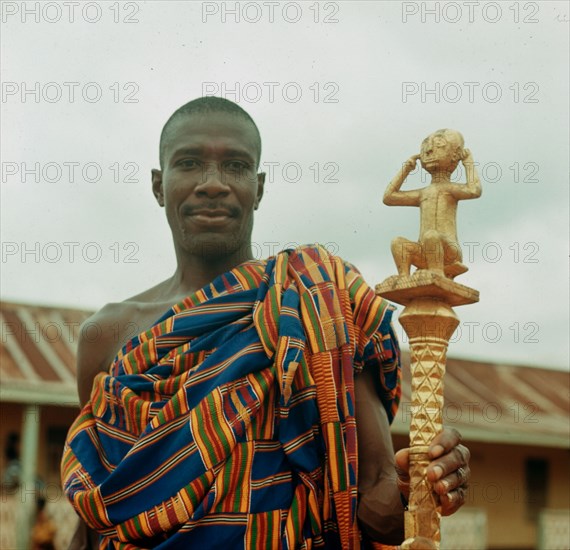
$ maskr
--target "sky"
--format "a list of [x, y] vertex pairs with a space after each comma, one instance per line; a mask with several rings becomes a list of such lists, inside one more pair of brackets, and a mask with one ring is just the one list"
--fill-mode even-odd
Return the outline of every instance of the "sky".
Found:
[[[256, 121], [263, 139], [261, 167], [267, 174], [265, 196], [256, 216], [252, 246], [258, 259], [299, 244], [319, 243], [357, 266], [371, 286], [396, 273], [389, 246], [394, 237], [418, 238], [419, 210], [382, 205], [383, 191], [405, 160], [418, 153], [423, 139], [438, 128], [459, 129], [477, 164], [483, 187], [482, 198], [458, 204], [458, 236], [469, 271], [455, 280], [480, 291], [480, 303], [455, 308], [461, 322], [450, 343], [449, 355], [483, 361], [568, 369], [568, 218], [568, 129], [569, 6], [567, 2], [351, 2], [43, 2], [2, 2], [1, 250], [1, 300], [96, 310], [109, 302], [119, 302], [169, 277], [176, 266], [168, 225], [150, 190], [150, 170], [158, 166], [158, 140], [163, 123], [178, 106], [201, 95], [218, 95], [239, 103]], [[427, 173], [416, 170], [402, 189], [428, 185]], [[404, 348], [408, 339], [396, 321], [397, 333]], [[466, 181], [459, 168], [452, 181]]]

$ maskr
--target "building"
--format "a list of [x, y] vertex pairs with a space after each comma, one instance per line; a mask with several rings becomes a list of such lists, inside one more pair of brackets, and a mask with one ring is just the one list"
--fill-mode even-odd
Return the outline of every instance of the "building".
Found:
[[[459, 430], [471, 451], [472, 478], [466, 504], [460, 512], [442, 521], [442, 549], [543, 549], [570, 548], [570, 474], [568, 470], [570, 444], [569, 421], [570, 384], [567, 373], [554, 370], [486, 363], [448, 358], [445, 385], [444, 423]], [[13, 434], [19, 434], [23, 488], [3, 491], [0, 506], [0, 548], [25, 548], [30, 522], [35, 510], [35, 477], [41, 478], [48, 512], [57, 519], [57, 548], [65, 548], [75, 526], [75, 513], [62, 495], [59, 477], [59, 463], [67, 429], [78, 413], [75, 379], [75, 353], [80, 330], [89, 338], [96, 339], [102, 330], [93, 323], [81, 325], [91, 313], [86, 311], [3, 302], [0, 359], [0, 440], [5, 450]], [[410, 415], [409, 370], [405, 368], [403, 399], [393, 425], [395, 448], [406, 447]], [[0, 474], [4, 477], [9, 465], [4, 451], [0, 459]]]
[[[3, 302], [1, 310], [0, 381], [0, 439], [3, 451], [0, 457], [0, 478], [3, 482], [0, 506], [0, 548], [26, 548], [36, 507], [36, 480], [41, 479], [40, 492], [47, 502], [46, 510], [54, 517], [58, 529], [56, 541], [58, 548], [66, 548], [77, 521], [73, 509], [63, 496], [60, 481], [59, 466], [67, 429], [78, 413], [75, 364], [76, 350], [81, 323], [89, 316], [90, 312], [61, 308], [47, 307]], [[19, 453], [21, 486], [17, 489], [5, 483], [10, 454]], [[20, 444], [10, 451], [9, 446], [16, 436]], [[86, 327], [96, 338], [96, 327]]]
[[[568, 466], [570, 451], [570, 379], [567, 372], [501, 364], [492, 364], [448, 358], [444, 383], [445, 403], [443, 413], [444, 424], [458, 429], [470, 451], [472, 476], [466, 504], [456, 515], [443, 521], [442, 534], [442, 549], [457, 550], [464, 548], [514, 549], [521, 550], [538, 548], [548, 550], [570, 548], [570, 475]], [[395, 448], [406, 447], [410, 418], [410, 372], [406, 367], [404, 374], [403, 395], [399, 410], [393, 424]], [[477, 530], [481, 535], [462, 544], [468, 530]], [[410, 365], [407, 356], [403, 364]]]

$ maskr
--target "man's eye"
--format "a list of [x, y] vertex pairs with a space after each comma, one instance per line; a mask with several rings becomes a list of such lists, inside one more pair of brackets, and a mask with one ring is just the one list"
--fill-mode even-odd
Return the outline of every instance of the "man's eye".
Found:
[[243, 173], [249, 168], [248, 164], [242, 161], [230, 161], [225, 164], [226, 171], [227, 170], [233, 173], [239, 173], [239, 174]]
[[191, 159], [182, 159], [176, 163], [178, 164], [176, 165], [186, 168], [191, 169], [189, 168], [194, 168], [197, 166], [197, 162], [195, 160]]

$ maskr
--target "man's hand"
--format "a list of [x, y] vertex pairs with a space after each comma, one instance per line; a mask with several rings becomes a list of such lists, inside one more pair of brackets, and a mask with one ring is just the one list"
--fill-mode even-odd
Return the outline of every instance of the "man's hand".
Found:
[[[457, 430], [450, 428], [444, 428], [442, 432], [436, 436], [430, 446], [428, 453], [431, 461], [427, 469], [427, 478], [433, 485], [433, 489], [440, 497], [442, 515], [447, 516], [456, 512], [465, 502], [466, 492], [471, 473], [469, 466], [470, 453], [467, 447], [460, 444], [461, 436]], [[398, 451], [395, 455], [399, 490], [405, 497], [409, 499], [409, 448]]]

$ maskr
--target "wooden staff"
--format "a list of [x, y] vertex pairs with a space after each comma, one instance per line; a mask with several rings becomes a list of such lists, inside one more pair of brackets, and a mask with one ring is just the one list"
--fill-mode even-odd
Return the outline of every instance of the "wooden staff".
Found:
[[[405, 540], [401, 549], [439, 549], [441, 508], [439, 499], [425, 473], [429, 462], [428, 451], [431, 441], [442, 430], [443, 388], [448, 342], [460, 321], [451, 307], [478, 302], [479, 291], [454, 282], [453, 278], [466, 271], [456, 233], [456, 213], [458, 200], [476, 198], [481, 195], [481, 188], [471, 154], [464, 146], [463, 138], [459, 132], [445, 129], [433, 133], [423, 141], [420, 154], [412, 156], [389, 184], [384, 196], [384, 202], [389, 205], [420, 206], [421, 223], [419, 241], [413, 242], [399, 236], [392, 241], [392, 252], [399, 273], [376, 286], [376, 293], [389, 300], [406, 306], [399, 318], [409, 338], [411, 357], [410, 493], [409, 504], [405, 516]], [[430, 185], [421, 189], [400, 192], [403, 183], [418, 161], [433, 176]], [[452, 183], [449, 179], [461, 160], [466, 170], [467, 184]], [[410, 269], [412, 265], [418, 268], [411, 276]]]

